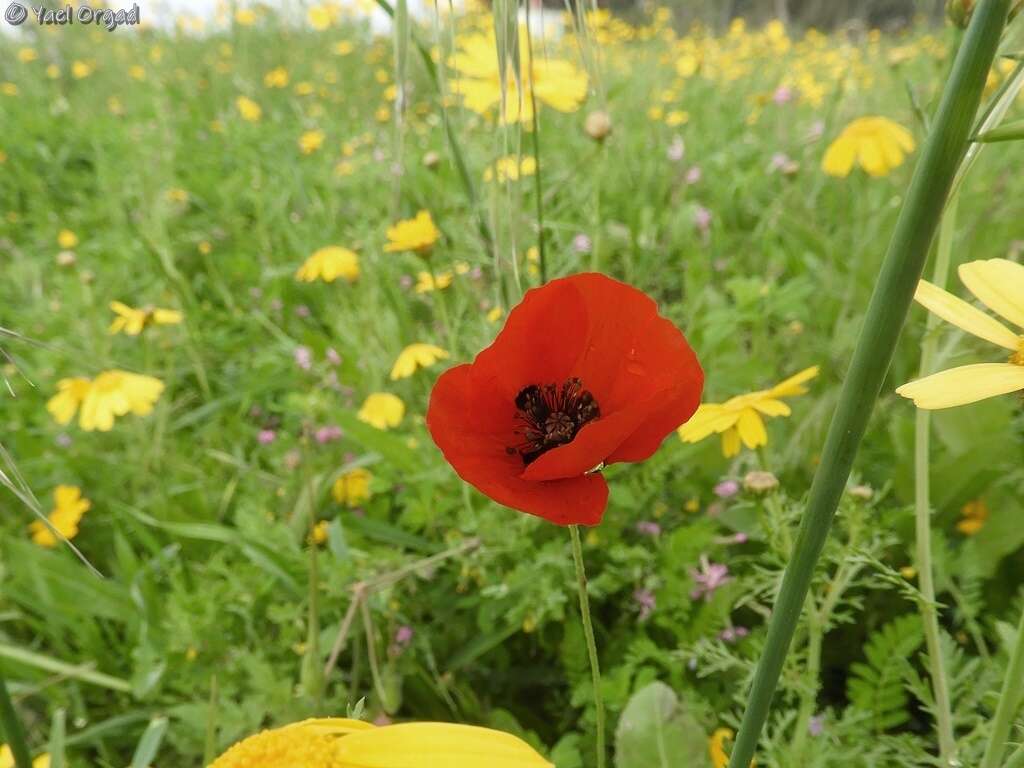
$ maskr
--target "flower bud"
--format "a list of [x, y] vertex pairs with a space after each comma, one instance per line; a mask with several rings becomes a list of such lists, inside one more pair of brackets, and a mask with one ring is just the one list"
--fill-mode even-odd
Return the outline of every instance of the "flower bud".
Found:
[[612, 131], [612, 122], [609, 114], [603, 110], [596, 110], [587, 115], [585, 122], [585, 132], [595, 141], [602, 142]]
[[770, 472], [764, 471], [751, 471], [744, 477], [743, 484], [745, 490], [756, 493], [765, 493], [773, 490], [778, 487], [779, 482], [775, 475]]
[[424, 155], [422, 160], [424, 167], [431, 171], [437, 168], [440, 162], [440, 155], [435, 151], [431, 150]]
[[946, 14], [950, 21], [956, 26], [962, 29], [967, 27], [973, 13], [975, 0], [947, 0], [946, 7]]

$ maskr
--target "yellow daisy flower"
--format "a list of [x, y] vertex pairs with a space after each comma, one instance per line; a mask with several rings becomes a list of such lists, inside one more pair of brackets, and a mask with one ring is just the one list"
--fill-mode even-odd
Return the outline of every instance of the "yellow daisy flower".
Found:
[[59, 247], [66, 250], [71, 249], [77, 246], [79, 242], [77, 235], [72, 231], [68, 229], [63, 229], [58, 232], [57, 240]]
[[[73, 539], [79, 531], [79, 524], [85, 512], [91, 508], [91, 502], [82, 496], [80, 488], [76, 486], [58, 485], [54, 492], [55, 506], [47, 518], [52, 526], [67, 540]], [[34, 543], [45, 548], [54, 548], [59, 541], [49, 527], [39, 520], [31, 523], [29, 527]], [[5, 764], [0, 751], [0, 768]]]
[[289, 82], [289, 74], [287, 69], [283, 67], [276, 67], [265, 74], [263, 80], [265, 86], [269, 88], [286, 88]]
[[792, 410], [780, 398], [801, 395], [808, 391], [804, 383], [818, 375], [819, 369], [817, 365], [800, 372], [771, 388], [734, 397], [721, 404], [706, 403], [700, 405], [693, 417], [676, 431], [683, 442], [695, 443], [714, 433], [721, 433], [723, 455], [728, 458], [739, 454], [742, 444], [748, 448], [753, 449], [767, 444], [767, 432], [762, 417], [789, 416]]
[[252, 766], [302, 766], [306, 768], [344, 768], [348, 766], [360, 766], [364, 768], [421, 768], [426, 765], [448, 768], [478, 768], [483, 765], [505, 768], [555, 768], [525, 742], [511, 734], [480, 727], [430, 722], [397, 724], [378, 727], [357, 720], [331, 718], [308, 720], [253, 735], [237, 743], [211, 764], [210, 768], [248, 768]]
[[424, 271], [420, 271], [417, 275], [417, 282], [414, 289], [416, 293], [421, 294], [443, 289], [448, 287], [452, 283], [453, 277], [452, 272], [442, 272], [437, 274], [436, 279], [431, 273]]
[[724, 743], [731, 740], [734, 734], [731, 729], [722, 727], [715, 730], [709, 739], [708, 744], [709, 757], [713, 768], [726, 768], [729, 761], [729, 757], [724, 748]]
[[351, 470], [338, 477], [332, 487], [332, 496], [335, 501], [348, 507], [356, 507], [370, 498], [371, 494], [369, 486], [373, 476], [367, 469], [359, 467]]
[[245, 96], [239, 96], [236, 100], [236, 106], [242, 118], [249, 122], [256, 122], [260, 120], [262, 114], [262, 110], [259, 104], [253, 100]]
[[957, 522], [957, 530], [967, 536], [972, 536], [979, 532], [984, 526], [989, 516], [989, 511], [986, 503], [981, 499], [976, 499], [965, 504], [962, 508], [960, 512], [963, 519]]
[[298, 145], [301, 152], [305, 155], [311, 154], [319, 149], [323, 144], [326, 136], [322, 130], [317, 129], [307, 131], [302, 133], [298, 141]]
[[241, 26], [252, 26], [257, 21], [256, 13], [250, 9], [238, 9], [235, 13], [234, 17], [237, 24]]
[[[1008, 362], [965, 365], [936, 373], [903, 385], [895, 390], [898, 394], [913, 400], [917, 407], [929, 410], [953, 407], [1024, 389], [1024, 337], [962, 299], [922, 279], [915, 293], [915, 299], [934, 314], [968, 333], [1000, 346], [1009, 351]], [[982, 304], [1020, 328], [1024, 328], [1024, 266], [1005, 259], [969, 261], [958, 268], [959, 278]]]
[[540, 53], [530, 62], [526, 29], [524, 24], [519, 30], [520, 71], [516, 73], [510, 56], [506, 72], [502, 73], [498, 59], [494, 31], [490, 30], [461, 36], [457, 39], [458, 50], [449, 60], [449, 65], [461, 75], [453, 82], [453, 88], [461, 98], [465, 107], [481, 115], [488, 115], [501, 106], [503, 91], [505, 96], [505, 113], [502, 119], [507, 123], [533, 121], [533, 100], [565, 113], [575, 112], [587, 97], [588, 75], [568, 60], [554, 58]]
[[350, 283], [354, 282], [358, 279], [360, 272], [358, 256], [351, 250], [338, 246], [326, 246], [315, 251], [296, 272], [296, 279], [305, 282], [313, 282], [319, 279], [329, 283], [340, 277]]
[[415, 343], [405, 347], [396, 359], [390, 374], [390, 380], [396, 380], [410, 377], [420, 368], [427, 368], [439, 360], [447, 358], [449, 354], [443, 349], [435, 345], [424, 343]]
[[82, 378], [63, 379], [58, 382], [58, 393], [47, 402], [47, 409], [59, 424], [67, 425], [77, 412], [79, 416], [79, 426], [86, 431], [110, 431], [116, 417], [131, 413], [142, 416], [149, 414], [164, 388], [164, 384], [154, 377], [117, 370], [103, 372], [93, 380]]
[[145, 327], [150, 324], [161, 325], [178, 324], [182, 322], [183, 316], [181, 312], [169, 309], [153, 308], [134, 309], [118, 301], [112, 301], [108, 306], [117, 316], [107, 331], [111, 334], [123, 333], [132, 336], [140, 334]]
[[536, 159], [532, 156], [527, 156], [520, 159], [515, 156], [509, 155], [498, 159], [493, 165], [486, 168], [483, 177], [485, 182], [490, 182], [497, 178], [498, 182], [503, 183], [507, 181], [516, 181], [523, 177], [532, 176], [536, 173]]
[[413, 219], [401, 220], [388, 228], [386, 234], [388, 242], [383, 249], [387, 252], [412, 251], [421, 255], [428, 255], [440, 236], [440, 232], [436, 227], [429, 211], [421, 210]]
[[[15, 768], [14, 756], [12, 751], [8, 745], [0, 745], [0, 768]], [[32, 768], [50, 768], [51, 760], [49, 753], [45, 753], [33, 759]]]
[[906, 154], [916, 149], [912, 134], [905, 128], [884, 116], [861, 117], [851, 122], [829, 146], [823, 158], [822, 167], [827, 174], [837, 177], [849, 176], [855, 162], [872, 177], [883, 177], [903, 163]]
[[401, 421], [405, 412], [405, 406], [402, 400], [393, 394], [377, 392], [371, 394], [367, 397], [357, 415], [360, 420], [382, 430], [397, 426]]
[[328, 528], [329, 524], [327, 520], [323, 520], [318, 522], [314, 525], [309, 538], [311, 542], [316, 545], [322, 545], [328, 540]]
[[80, 61], [77, 60], [72, 63], [71, 72], [73, 79], [83, 79], [88, 77], [93, 73], [95, 68], [94, 65], [88, 62]]
[[23, 47], [18, 50], [17, 57], [20, 62], [25, 63], [29, 63], [36, 60], [38, 57], [38, 53], [34, 48], [28, 47]]

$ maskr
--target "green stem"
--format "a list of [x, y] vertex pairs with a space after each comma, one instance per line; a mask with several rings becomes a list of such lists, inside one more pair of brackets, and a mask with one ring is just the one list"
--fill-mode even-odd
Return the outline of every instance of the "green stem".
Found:
[[1024, 612], [1023, 610], [1017, 631], [1017, 635], [1006, 676], [1004, 679], [988, 743], [979, 768], [997, 768], [999, 760], [1006, 748], [1013, 717], [1020, 703], [1024, 689]]
[[597, 755], [597, 768], [604, 768], [606, 763], [605, 732], [605, 716], [599, 663], [587, 591], [587, 581], [584, 567], [579, 529], [579, 525], [570, 525], [573, 557], [576, 571], [580, 608], [591, 670], [596, 717]]
[[31, 768], [31, 758], [20, 722], [15, 711], [7, 689], [2, 669], [0, 669], [0, 730], [7, 742], [13, 755], [15, 768]]
[[[930, 411], [918, 409], [916, 413], [915, 432], [915, 523], [916, 555], [919, 585], [922, 597], [919, 603], [928, 654], [929, 671], [935, 700], [935, 715], [941, 762], [945, 767], [954, 763], [956, 750], [947, 674], [941, 648], [937, 606], [933, 575], [931, 544], [930, 474]], [[932, 282], [939, 287], [944, 287], [947, 281], [951, 260], [952, 242], [955, 231], [959, 196], [953, 195], [942, 218]], [[938, 324], [938, 316], [929, 313], [921, 350], [920, 377], [928, 376], [934, 371], [937, 346], [935, 330]]]
[[891, 360], [954, 176], [964, 154], [973, 121], [1008, 12], [1009, 0], [980, 0], [945, 87], [930, 135], [924, 144], [875, 287], [821, 455], [821, 460], [809, 493], [807, 509], [799, 529], [794, 554], [787, 567], [769, 625], [765, 644], [728, 768], [746, 768], [754, 754], [798, 619], [840, 498]]

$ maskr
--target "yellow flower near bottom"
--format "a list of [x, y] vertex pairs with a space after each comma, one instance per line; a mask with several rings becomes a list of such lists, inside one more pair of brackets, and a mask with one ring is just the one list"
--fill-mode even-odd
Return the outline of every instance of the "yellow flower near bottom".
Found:
[[[15, 764], [12, 751], [8, 745], [5, 744], [0, 747], [0, 768], [14, 768]], [[32, 768], [49, 768], [51, 763], [50, 754], [44, 754], [35, 758], [32, 763]]]
[[681, 441], [688, 443], [698, 442], [715, 433], [721, 433], [723, 454], [727, 458], [737, 455], [744, 444], [750, 450], [767, 444], [767, 432], [762, 417], [789, 416], [792, 410], [780, 399], [807, 393], [804, 383], [818, 375], [819, 367], [813, 366], [798, 373], [771, 388], [734, 397], [721, 404], [710, 403], [702, 404], [690, 420], [677, 429]]
[[401, 399], [391, 393], [372, 393], [367, 397], [357, 415], [360, 420], [382, 430], [397, 426], [401, 421], [405, 412], [405, 405]]
[[210, 768], [296, 767], [315, 768], [554, 768], [553, 764], [546, 760], [524, 741], [510, 734], [481, 727], [431, 722], [398, 724], [379, 727], [357, 720], [334, 718], [308, 720], [248, 737], [232, 747], [211, 764]]
[[390, 380], [396, 380], [410, 377], [420, 368], [427, 368], [439, 360], [447, 358], [449, 355], [447, 351], [435, 345], [424, 343], [416, 343], [406, 346], [398, 356], [390, 373]]
[[[725, 752], [724, 743], [733, 739], [734, 733], [731, 728], [723, 727], [715, 730], [709, 739], [708, 744], [709, 755], [711, 762], [713, 768], [726, 768], [729, 762], [729, 755]], [[751, 761], [750, 768], [755, 768], [757, 761]]]
[[915, 144], [911, 133], [898, 123], [881, 116], [871, 116], [854, 119], [828, 147], [822, 161], [822, 168], [827, 174], [841, 178], [849, 175], [855, 163], [872, 177], [883, 177], [903, 163], [906, 154], [915, 150]]
[[[81, 491], [77, 486], [59, 485], [54, 492], [55, 506], [47, 518], [52, 526], [67, 540], [73, 539], [79, 531], [78, 525], [85, 512], [91, 508], [91, 502], [82, 496]], [[29, 527], [34, 543], [42, 547], [51, 548], [57, 546], [58, 540], [49, 527], [37, 519]]]
[[349, 507], [354, 507], [369, 499], [371, 495], [369, 485], [372, 479], [372, 474], [364, 468], [359, 467], [351, 470], [338, 477], [332, 487], [332, 496], [336, 502]]

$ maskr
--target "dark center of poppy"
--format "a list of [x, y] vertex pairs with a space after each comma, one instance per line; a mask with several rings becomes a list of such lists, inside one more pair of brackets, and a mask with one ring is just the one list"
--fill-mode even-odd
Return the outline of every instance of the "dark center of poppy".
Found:
[[584, 425], [600, 416], [600, 409], [592, 394], [583, 388], [580, 378], [570, 378], [562, 384], [528, 385], [519, 392], [515, 399], [517, 425], [515, 432], [522, 440], [519, 444], [506, 448], [509, 454], [518, 453], [526, 466], [552, 448], [569, 443]]

